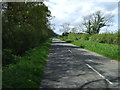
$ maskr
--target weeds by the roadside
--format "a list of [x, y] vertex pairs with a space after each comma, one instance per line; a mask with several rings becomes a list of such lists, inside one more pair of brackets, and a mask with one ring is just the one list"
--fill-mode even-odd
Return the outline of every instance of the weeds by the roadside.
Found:
[[44, 69], [44, 67], [47, 57], [51, 40], [49, 40], [47, 41], [40, 46], [32, 49], [26, 52], [25, 56], [19, 57], [19, 59], [20, 59], [18, 63], [14, 64], [10, 64], [8, 67], [4, 67], [3, 70], [3, 80], [2, 82], [3, 88], [38, 88], [40, 83], [40, 81], [42, 77]]

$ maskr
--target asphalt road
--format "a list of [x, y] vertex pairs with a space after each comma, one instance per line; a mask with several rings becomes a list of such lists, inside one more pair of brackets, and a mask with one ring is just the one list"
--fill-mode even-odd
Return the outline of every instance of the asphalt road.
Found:
[[82, 88], [120, 88], [120, 83], [118, 82], [120, 79], [118, 71], [118, 62], [114, 60], [107, 58], [103, 56], [87, 50], [81, 48], [71, 44], [65, 42], [55, 38], [54, 37], [50, 52], [49, 53], [48, 60], [46, 66], [44, 75], [40, 88]]

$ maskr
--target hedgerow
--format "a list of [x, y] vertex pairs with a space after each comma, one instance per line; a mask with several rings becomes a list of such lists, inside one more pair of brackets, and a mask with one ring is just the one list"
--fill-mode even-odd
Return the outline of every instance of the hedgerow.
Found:
[[49, 40], [39, 46], [28, 51], [27, 50], [24, 56], [17, 56], [19, 60], [20, 61], [15, 64], [10, 64], [8, 65], [9, 66], [3, 67], [3, 71], [2, 76], [3, 74], [2, 81], [2, 87], [5, 88], [39, 88], [40, 82], [43, 74], [44, 68], [48, 53], [51, 41], [52, 40]]
[[101, 34], [92, 34], [94, 35], [85, 34], [73, 33], [69, 33], [68, 36], [63, 37], [64, 39], [68, 38], [66, 39], [75, 40], [85, 40], [94, 41], [99, 43], [103, 43], [114, 44], [118, 44], [118, 33], [112, 34], [105, 34], [107, 33]]

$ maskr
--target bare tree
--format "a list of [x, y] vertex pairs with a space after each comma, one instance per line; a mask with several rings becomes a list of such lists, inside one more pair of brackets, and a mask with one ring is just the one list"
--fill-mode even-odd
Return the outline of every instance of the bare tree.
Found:
[[100, 29], [105, 26], [109, 26], [112, 25], [112, 21], [113, 15], [112, 14], [106, 15], [100, 11], [97, 11], [94, 13], [84, 17], [83, 19], [83, 23], [82, 23], [86, 28], [86, 32], [90, 34], [94, 34], [99, 33]]
[[85, 29], [86, 27], [82, 24], [81, 23], [78, 27], [78, 32], [81, 33], [85, 33], [86, 32]]
[[87, 33], [91, 34], [91, 24], [92, 26], [91, 21], [91, 15], [90, 15], [83, 17], [83, 23], [81, 23], [85, 26], [86, 30]]
[[60, 32], [67, 33], [70, 31], [70, 24], [68, 23], [63, 23], [61, 26]]
[[71, 30], [72, 33], [76, 33], [77, 31], [77, 27], [73, 27]]

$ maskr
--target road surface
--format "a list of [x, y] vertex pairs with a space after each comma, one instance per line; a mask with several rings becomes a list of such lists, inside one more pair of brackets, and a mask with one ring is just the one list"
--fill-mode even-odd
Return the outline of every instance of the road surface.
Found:
[[69, 43], [67, 43], [58, 39], [54, 38], [51, 47], [47, 62], [44, 75], [40, 88], [119, 88], [120, 84], [118, 82], [120, 78], [118, 74], [118, 62], [114, 60], [107, 58], [103, 56], [87, 50], [81, 48], [76, 46]]

